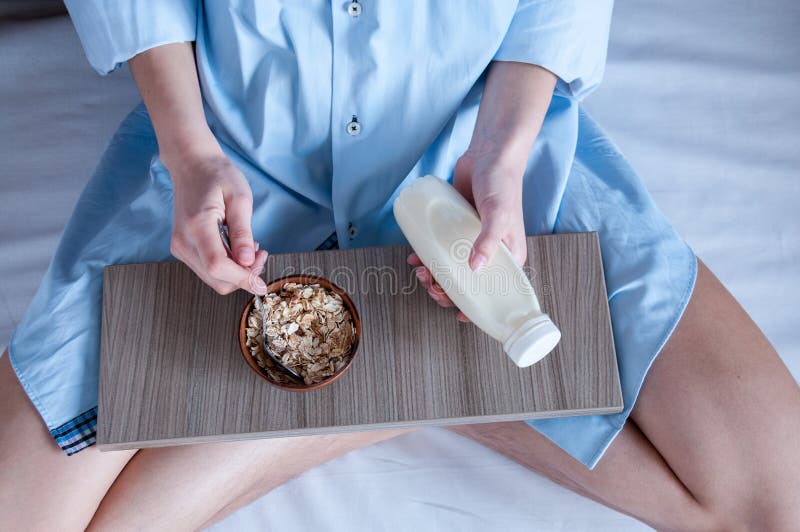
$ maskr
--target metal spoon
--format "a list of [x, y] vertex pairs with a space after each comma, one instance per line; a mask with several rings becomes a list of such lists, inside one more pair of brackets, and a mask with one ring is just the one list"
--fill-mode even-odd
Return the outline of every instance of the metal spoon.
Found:
[[[260, 310], [262, 319], [261, 324], [261, 339], [263, 350], [276, 366], [280, 370], [293, 380], [304, 384], [305, 382], [301, 375], [291, 368], [283, 364], [280, 358], [270, 349], [266, 333], [267, 325], [267, 318], [263, 301], [258, 294], [254, 294], [257, 308]], [[224, 246], [229, 256], [233, 259], [233, 254], [230, 243], [227, 226], [223, 224], [222, 220], [218, 218], [218, 226], [220, 235]]]

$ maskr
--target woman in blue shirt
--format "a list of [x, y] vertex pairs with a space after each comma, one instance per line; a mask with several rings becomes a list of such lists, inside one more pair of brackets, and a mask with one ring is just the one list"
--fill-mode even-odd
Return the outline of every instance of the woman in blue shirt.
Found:
[[[602, 78], [611, 8], [610, 1], [550, 0], [493, 0], [466, 9], [448, 2], [407, 1], [201, 2], [194, 0], [74, 0], [67, 3], [90, 62], [103, 74], [128, 61], [144, 100], [123, 122], [79, 201], [51, 265], [0, 366], [1, 513], [12, 528], [29, 528], [34, 517], [43, 528], [82, 528], [87, 526], [198, 528], [304, 470], [341, 453], [403, 432], [376, 432], [98, 454], [95, 446], [101, 277], [104, 264], [179, 259], [222, 295], [239, 288], [263, 294], [265, 287], [251, 272], [262, 269], [267, 254], [336, 245], [343, 248], [404, 243], [390, 210], [396, 193], [420, 175], [433, 174], [449, 179], [475, 204], [484, 225], [469, 260], [478, 269], [503, 241], [520, 261], [525, 259], [524, 234], [599, 231], [626, 410], [619, 414], [454, 428], [577, 491], [662, 529], [762, 527], [779, 529], [800, 521], [792, 496], [800, 491], [800, 461], [791, 443], [800, 433], [800, 391], [764, 336], [670, 226], [620, 153], [579, 103]], [[229, 224], [235, 257], [228, 259], [217, 232], [218, 217]], [[433, 298], [445, 306], [451, 305], [423, 267], [417, 273]]]

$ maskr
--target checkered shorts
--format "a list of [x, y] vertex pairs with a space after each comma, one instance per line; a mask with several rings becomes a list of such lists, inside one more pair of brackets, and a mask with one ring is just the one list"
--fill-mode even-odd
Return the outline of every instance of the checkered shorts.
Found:
[[[51, 434], [61, 449], [68, 455], [72, 455], [96, 443], [97, 407], [94, 407], [56, 428], [50, 431]], [[325, 250], [338, 249], [338, 238], [335, 232], [322, 243], [316, 250]]]

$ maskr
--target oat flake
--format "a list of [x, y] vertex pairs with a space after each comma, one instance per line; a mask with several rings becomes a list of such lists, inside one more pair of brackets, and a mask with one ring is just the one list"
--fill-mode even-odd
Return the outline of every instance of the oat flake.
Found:
[[[267, 337], [268, 345], [275, 355], [281, 358], [282, 363], [301, 375], [307, 385], [323, 381], [342, 369], [351, 359], [355, 333], [352, 317], [344, 305], [341, 296], [316, 284], [285, 283], [278, 292], [270, 293], [263, 297], [267, 319]], [[283, 384], [295, 382], [278, 369], [264, 352], [260, 341], [261, 321], [260, 309], [253, 305], [247, 320], [246, 345], [259, 366], [265, 370], [271, 380]]]

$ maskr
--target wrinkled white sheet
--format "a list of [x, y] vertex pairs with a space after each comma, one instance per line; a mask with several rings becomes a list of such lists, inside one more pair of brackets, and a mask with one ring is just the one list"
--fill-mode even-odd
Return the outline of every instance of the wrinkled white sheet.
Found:
[[[639, 1], [617, 3], [605, 84], [586, 103], [640, 172], [661, 207], [695, 250], [718, 275], [772, 340], [796, 378], [800, 379], [799, 297], [800, 293], [800, 149], [800, 100], [800, 41], [793, 30], [800, 20], [800, 3], [782, 0], [768, 6], [752, 2]], [[340, 457], [282, 486], [214, 526], [214, 530], [348, 531], [639, 530], [647, 528], [627, 517], [578, 496], [476, 444], [441, 429], [428, 429]], [[100, 79], [89, 69], [68, 20], [64, 17], [24, 23], [0, 23], [0, 210], [0, 345], [5, 345], [45, 270], [64, 223], [112, 131], [137, 98], [127, 71]]]

